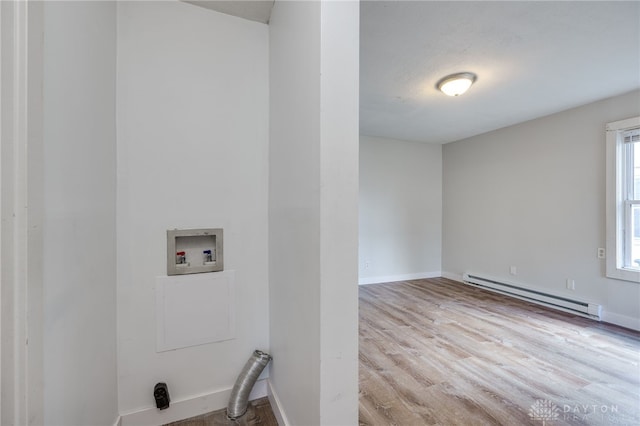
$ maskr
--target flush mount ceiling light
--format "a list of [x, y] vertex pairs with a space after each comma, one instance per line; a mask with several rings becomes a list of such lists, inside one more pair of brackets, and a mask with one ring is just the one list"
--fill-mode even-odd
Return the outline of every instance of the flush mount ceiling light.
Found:
[[468, 72], [463, 72], [449, 75], [441, 79], [436, 86], [442, 92], [449, 96], [458, 96], [466, 92], [476, 79], [476, 75]]

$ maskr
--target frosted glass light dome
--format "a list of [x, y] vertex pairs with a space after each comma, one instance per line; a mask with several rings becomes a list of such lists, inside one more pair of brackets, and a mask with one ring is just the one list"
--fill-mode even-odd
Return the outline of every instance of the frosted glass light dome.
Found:
[[459, 73], [450, 75], [445, 77], [438, 82], [437, 87], [440, 90], [444, 93], [449, 96], [458, 96], [466, 92], [469, 88], [475, 81], [476, 75], [472, 73], [464, 72], [466, 73]]

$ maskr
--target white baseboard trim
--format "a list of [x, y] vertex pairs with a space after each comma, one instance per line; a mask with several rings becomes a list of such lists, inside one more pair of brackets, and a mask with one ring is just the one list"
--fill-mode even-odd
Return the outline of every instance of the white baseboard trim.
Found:
[[460, 282], [463, 282], [463, 275], [454, 273], [443, 271], [441, 275], [444, 279], [445, 278]]
[[270, 381], [268, 381], [268, 396], [272, 410], [275, 416], [279, 426], [290, 426], [291, 424], [288, 419], [284, 410], [281, 402]]
[[633, 330], [640, 331], [640, 319], [638, 318], [622, 315], [606, 311], [606, 309], [603, 309], [602, 316], [602, 321], [608, 323], [616, 325]]
[[435, 271], [433, 272], [425, 272], [409, 274], [397, 275], [375, 277], [361, 278], [359, 280], [359, 285], [364, 285], [373, 284], [394, 282], [428, 278], [435, 278], [441, 276], [441, 271]]
[[[640, 331], [640, 319], [638, 318], [622, 315], [615, 313], [606, 311], [606, 307], [603, 307], [601, 321], [604, 322], [616, 325], [633, 330]], [[461, 282], [465, 281], [464, 280], [462, 275], [444, 271], [442, 273], [442, 277]]]
[[[226, 408], [231, 394], [232, 388], [225, 389], [191, 397], [176, 401], [171, 401], [170, 407], [164, 410], [160, 410], [154, 407], [127, 413], [121, 414], [118, 426], [156, 426], [193, 417]], [[267, 379], [257, 380], [248, 400], [253, 400], [267, 396]]]

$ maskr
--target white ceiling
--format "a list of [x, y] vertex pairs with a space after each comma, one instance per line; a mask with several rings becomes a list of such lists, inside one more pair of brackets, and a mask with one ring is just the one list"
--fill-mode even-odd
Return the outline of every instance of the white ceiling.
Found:
[[185, 2], [223, 13], [258, 22], [265, 23], [269, 22], [270, 15], [274, 0], [200, 0], [194, 1], [182, 0]]
[[[360, 70], [360, 125], [362, 134], [422, 142], [446, 143], [532, 119], [640, 88], [640, 2], [576, 2], [572, 1], [510, 2], [362, 1], [361, 5]], [[438, 80], [449, 73], [469, 71], [478, 75], [477, 81], [464, 96], [452, 98], [441, 93], [434, 87]]]
[[[360, 132], [367, 135], [441, 144], [483, 133], [640, 88], [640, 1], [363, 1], [360, 6]], [[264, 23], [269, 21], [273, 0], [187, 1], [221, 12]], [[467, 93], [460, 97], [447, 97], [435, 88], [437, 81], [446, 75], [467, 70], [478, 75], [477, 81]]]

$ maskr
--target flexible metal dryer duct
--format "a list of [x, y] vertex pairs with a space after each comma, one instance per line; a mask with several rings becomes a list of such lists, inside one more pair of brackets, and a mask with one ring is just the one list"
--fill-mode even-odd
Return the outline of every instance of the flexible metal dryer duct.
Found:
[[243, 368], [233, 388], [227, 409], [227, 418], [234, 420], [244, 415], [247, 410], [249, 395], [255, 383], [263, 370], [272, 358], [269, 354], [256, 349]]

